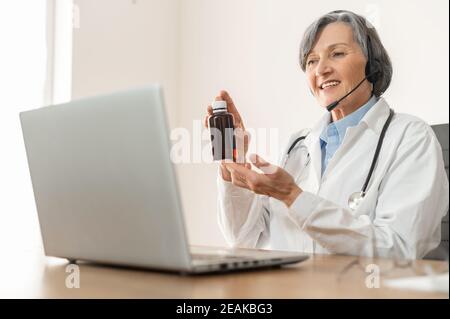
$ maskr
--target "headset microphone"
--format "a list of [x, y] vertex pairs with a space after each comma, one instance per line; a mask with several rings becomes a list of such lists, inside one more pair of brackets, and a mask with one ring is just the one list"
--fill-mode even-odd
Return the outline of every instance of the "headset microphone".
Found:
[[365, 76], [363, 80], [358, 83], [353, 89], [341, 98], [338, 100], [332, 103], [327, 106], [327, 109], [329, 112], [336, 108], [340, 102], [352, 93], [367, 79], [373, 76], [379, 72], [377, 71], [375, 71]]

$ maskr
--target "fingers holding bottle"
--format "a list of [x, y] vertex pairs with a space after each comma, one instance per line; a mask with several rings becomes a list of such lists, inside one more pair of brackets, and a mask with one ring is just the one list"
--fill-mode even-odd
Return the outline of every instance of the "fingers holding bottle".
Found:
[[211, 105], [208, 105], [207, 108], [207, 114], [205, 115], [204, 122], [204, 126], [205, 128], [209, 128], [209, 126], [208, 121], [209, 117], [213, 115], [213, 110]]
[[245, 127], [241, 116], [233, 100], [227, 91], [223, 90], [221, 90], [218, 96], [216, 96], [215, 100], [217, 101], [221, 100], [226, 102], [227, 106], [227, 111], [233, 115], [235, 128], [237, 128], [238, 127], [245, 131]]

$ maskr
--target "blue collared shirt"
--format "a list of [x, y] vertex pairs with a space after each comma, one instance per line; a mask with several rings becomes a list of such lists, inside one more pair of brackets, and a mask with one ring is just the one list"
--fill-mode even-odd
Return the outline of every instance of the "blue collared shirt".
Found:
[[347, 128], [357, 125], [364, 116], [377, 101], [377, 98], [373, 95], [366, 104], [365, 104], [352, 113], [337, 121], [329, 124], [325, 127], [320, 136], [320, 140], [322, 156], [322, 167], [321, 171], [322, 176], [330, 160], [341, 144], [344, 138]]

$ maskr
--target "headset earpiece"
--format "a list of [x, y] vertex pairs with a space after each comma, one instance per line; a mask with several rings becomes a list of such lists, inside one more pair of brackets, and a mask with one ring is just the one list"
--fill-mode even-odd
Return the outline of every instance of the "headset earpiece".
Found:
[[365, 69], [365, 74], [369, 82], [373, 84], [375, 84], [379, 77], [380, 68], [376, 60], [373, 58], [371, 41], [369, 35], [367, 38], [367, 61]]

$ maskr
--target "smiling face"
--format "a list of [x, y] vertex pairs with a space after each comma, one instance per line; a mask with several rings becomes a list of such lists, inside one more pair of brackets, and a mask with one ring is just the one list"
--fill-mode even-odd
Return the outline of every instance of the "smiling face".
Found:
[[[332, 103], [342, 97], [356, 86], [365, 76], [365, 68], [367, 60], [360, 47], [354, 40], [352, 30], [346, 23], [340, 22], [327, 24], [319, 34], [313, 46], [306, 59], [306, 73], [309, 85], [319, 104], [324, 107]], [[361, 86], [341, 102], [335, 111], [349, 114], [368, 101], [371, 95], [372, 87], [371, 83], [366, 80]]]

